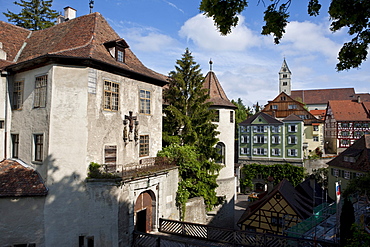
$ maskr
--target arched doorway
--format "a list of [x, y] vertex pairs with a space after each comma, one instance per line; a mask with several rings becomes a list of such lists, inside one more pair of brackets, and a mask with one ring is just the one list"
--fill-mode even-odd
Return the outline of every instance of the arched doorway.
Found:
[[155, 196], [153, 192], [151, 191], [146, 191], [141, 193], [138, 197], [136, 201], [134, 210], [135, 212], [135, 230], [143, 232], [150, 232], [153, 228], [154, 219], [155, 215]]

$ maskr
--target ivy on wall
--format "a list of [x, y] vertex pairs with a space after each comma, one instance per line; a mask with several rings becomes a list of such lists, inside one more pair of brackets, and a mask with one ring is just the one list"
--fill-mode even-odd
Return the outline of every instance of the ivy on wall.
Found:
[[253, 185], [252, 180], [259, 176], [267, 182], [267, 178], [270, 176], [274, 178], [273, 184], [276, 185], [285, 178], [295, 187], [296, 186], [303, 181], [304, 177], [304, 168], [291, 165], [292, 164], [280, 164], [270, 165], [254, 164], [256, 163], [248, 165], [244, 165], [241, 171], [241, 185], [243, 189], [247, 188], [253, 189]]

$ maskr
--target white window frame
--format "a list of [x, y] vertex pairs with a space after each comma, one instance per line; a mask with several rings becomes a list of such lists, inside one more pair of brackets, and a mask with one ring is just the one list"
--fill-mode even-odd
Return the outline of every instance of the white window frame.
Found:
[[297, 124], [289, 124], [288, 127], [288, 132], [294, 132], [294, 133], [298, 131], [298, 127]]

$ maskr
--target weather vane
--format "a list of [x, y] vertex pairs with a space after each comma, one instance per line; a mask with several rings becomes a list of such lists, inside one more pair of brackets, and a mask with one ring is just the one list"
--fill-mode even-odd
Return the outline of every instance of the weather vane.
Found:
[[92, 13], [93, 5], [94, 5], [94, 1], [92, 0], [90, 0], [89, 4], [90, 12], [91, 13]]

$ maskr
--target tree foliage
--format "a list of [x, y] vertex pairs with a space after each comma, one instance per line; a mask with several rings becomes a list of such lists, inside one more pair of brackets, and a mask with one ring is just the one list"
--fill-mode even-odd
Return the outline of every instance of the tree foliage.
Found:
[[[337, 71], [347, 70], [353, 68], [358, 68], [367, 57], [367, 51], [370, 41], [370, 1], [358, 0], [331, 0], [328, 12], [331, 19], [331, 31], [335, 32], [348, 27], [348, 34], [353, 37], [351, 41], [344, 43], [338, 55], [339, 62], [336, 66]], [[238, 21], [237, 15], [241, 13], [247, 6], [247, 1], [243, 0], [202, 0], [200, 6], [200, 10], [204, 12], [207, 17], [212, 17], [217, 27], [222, 34], [225, 35], [231, 32], [231, 28], [237, 25]], [[290, 14], [289, 8], [293, 0], [270, 0], [264, 13], [264, 19], [265, 23], [261, 33], [264, 35], [273, 35], [275, 44], [278, 44], [284, 35]], [[315, 16], [319, 15], [321, 8], [320, 0], [308, 0], [307, 14], [311, 16]], [[258, 5], [261, 3], [265, 4], [265, 0], [257, 0]]]
[[359, 225], [353, 224], [351, 229], [352, 231], [352, 238], [348, 239], [347, 238], [347, 242], [346, 247], [357, 247], [370, 246], [370, 235], [361, 227]]
[[364, 176], [361, 176], [354, 179], [351, 179], [347, 185], [347, 186], [342, 195], [346, 198], [351, 196], [352, 195], [358, 194], [361, 195], [368, 194], [370, 190], [370, 173], [368, 173]]
[[30, 0], [28, 1], [24, 0], [20, 0], [20, 2], [15, 1], [14, 4], [18, 5], [22, 7], [21, 11], [18, 15], [8, 10], [2, 13], [7, 17], [9, 22], [15, 23], [15, 25], [28, 29], [33, 30], [38, 30], [45, 29], [54, 25], [54, 21], [58, 15], [57, 11], [51, 9], [52, 3], [53, 0]]
[[254, 164], [251, 164], [243, 166], [242, 171], [242, 175], [241, 184], [244, 188], [247, 187], [252, 188], [253, 186], [252, 179], [256, 178], [258, 174], [261, 175], [263, 179], [267, 182], [267, 178], [270, 176], [274, 178], [274, 185], [276, 185], [285, 178], [294, 186], [296, 186], [303, 181], [304, 177], [304, 168], [291, 165], [292, 164], [282, 164], [268, 165]]
[[[180, 181], [178, 193], [179, 203], [184, 203], [184, 198], [190, 198], [198, 196], [203, 196], [208, 209], [217, 203], [217, 199], [215, 189], [217, 186], [216, 181], [220, 165], [215, 162], [221, 158], [215, 147], [218, 141], [216, 136], [220, 133], [216, 131], [217, 126], [211, 122], [215, 116], [215, 112], [210, 109], [211, 103], [208, 101], [209, 97], [207, 89], [203, 88], [204, 77], [201, 73], [200, 66], [194, 60], [190, 52], [187, 48], [181, 59], [176, 61], [175, 71], [171, 71], [169, 75], [169, 87], [164, 92], [164, 101], [169, 104], [164, 110], [165, 116], [163, 120], [163, 136], [164, 146], [168, 146], [171, 150], [176, 148], [181, 150], [172, 150], [173, 153], [180, 155], [176, 160], [179, 160], [181, 183]], [[182, 163], [181, 154], [187, 155], [181, 152], [183, 146], [193, 150], [196, 161]]]

